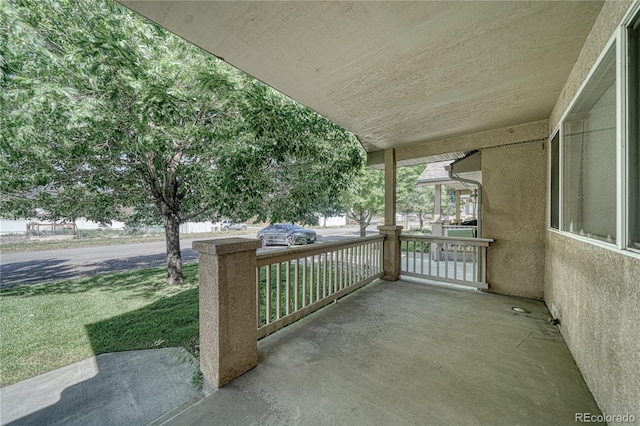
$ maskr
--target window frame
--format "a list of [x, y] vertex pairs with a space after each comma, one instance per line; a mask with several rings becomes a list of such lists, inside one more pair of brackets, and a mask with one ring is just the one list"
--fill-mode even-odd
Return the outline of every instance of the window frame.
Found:
[[[597, 59], [590, 69], [570, 102], [564, 111], [548, 140], [547, 201], [547, 230], [556, 233], [607, 249], [614, 250], [640, 258], [640, 250], [631, 246], [631, 239], [629, 221], [635, 218], [630, 210], [629, 199], [631, 148], [629, 141], [629, 129], [628, 114], [630, 109], [628, 53], [630, 28], [634, 24], [640, 21], [640, 1], [634, 3], [629, 9], [625, 17], [602, 49]], [[563, 176], [564, 168], [564, 126], [567, 118], [602, 64], [611, 49], [615, 49], [616, 63], [616, 199], [616, 233], [615, 244], [605, 241], [565, 231], [563, 218], [564, 184]], [[553, 140], [558, 137], [558, 160], [559, 164], [558, 177], [558, 228], [552, 227], [552, 206], [554, 194], [551, 189], [552, 180]]]

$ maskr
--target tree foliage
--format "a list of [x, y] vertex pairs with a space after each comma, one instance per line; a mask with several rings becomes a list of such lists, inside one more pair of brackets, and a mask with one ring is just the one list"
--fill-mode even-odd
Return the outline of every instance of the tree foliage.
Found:
[[36, 2], [14, 0], [0, 3], [3, 57], [0, 63], [2, 91], [2, 131], [0, 169], [2, 176], [0, 212], [23, 216], [36, 207], [44, 208], [51, 219], [74, 219], [81, 216], [104, 223], [123, 216], [125, 207], [133, 207], [135, 215], [123, 218], [145, 223], [164, 223], [167, 239], [168, 283], [182, 282], [178, 224], [184, 221], [222, 217], [314, 222], [313, 213], [334, 202], [362, 156], [354, 138], [341, 128], [157, 26], [146, 21], [112, 1], [92, 1], [52, 0]]
[[433, 187], [421, 185], [417, 185], [417, 180], [421, 173], [424, 169], [424, 165], [412, 166], [399, 168], [397, 172], [397, 211], [407, 215], [413, 214], [417, 215], [420, 222], [420, 229], [423, 228], [426, 215], [434, 213], [434, 191]]
[[373, 217], [384, 212], [384, 173], [385, 172], [364, 166], [364, 159], [358, 174], [346, 190], [342, 194], [341, 202], [347, 217], [357, 222], [360, 228], [360, 237], [366, 236], [366, 229], [370, 224]]

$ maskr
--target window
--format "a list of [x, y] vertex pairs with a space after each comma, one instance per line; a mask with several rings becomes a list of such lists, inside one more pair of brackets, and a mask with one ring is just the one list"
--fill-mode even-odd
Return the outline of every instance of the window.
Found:
[[558, 231], [600, 241], [597, 243], [639, 253], [640, 249], [640, 2], [636, 2], [601, 56], [567, 111], [560, 121], [559, 129], [551, 139], [549, 152], [549, 227]]
[[640, 122], [640, 17], [636, 17], [635, 22], [629, 26], [628, 33], [629, 58], [628, 69], [629, 101], [628, 107], [629, 115], [628, 150], [628, 169], [629, 175], [628, 186], [628, 211], [629, 235], [628, 246], [640, 250]]
[[563, 194], [562, 207], [562, 230], [572, 233], [613, 243], [616, 241], [617, 224], [616, 199], [616, 149], [617, 143], [616, 120], [616, 50], [614, 45], [607, 52], [562, 123], [562, 169], [562, 190]]

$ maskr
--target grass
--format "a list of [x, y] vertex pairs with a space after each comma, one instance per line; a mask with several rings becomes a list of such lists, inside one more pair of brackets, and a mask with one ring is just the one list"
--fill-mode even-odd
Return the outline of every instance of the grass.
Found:
[[[63, 240], [52, 239], [48, 241], [44, 240], [27, 240], [22, 236], [15, 236], [11, 237], [3, 236], [0, 240], [0, 249], [2, 253], [8, 253], [30, 251], [37, 251], [112, 245], [165, 241], [164, 234], [138, 234], [128, 235], [124, 234], [120, 231], [104, 231], [100, 232], [84, 231], [79, 231], [75, 239]], [[255, 229], [249, 229], [245, 231], [238, 230], [204, 233], [182, 234], [180, 239], [198, 239], [210, 237], [215, 237], [239, 235], [255, 235]]]
[[5, 386], [102, 353], [173, 346], [185, 346], [193, 355], [198, 355], [198, 275], [197, 264], [187, 264], [184, 269], [186, 283], [178, 287], [165, 287], [166, 268], [156, 268], [124, 273], [105, 275], [5, 290], [0, 293], [1, 316], [0, 325], [0, 386]]

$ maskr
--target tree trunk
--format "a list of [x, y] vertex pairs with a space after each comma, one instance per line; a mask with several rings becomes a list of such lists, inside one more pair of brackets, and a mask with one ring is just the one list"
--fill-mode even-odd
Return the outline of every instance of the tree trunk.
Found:
[[183, 283], [184, 281], [182, 270], [182, 265], [179, 235], [179, 220], [174, 214], [170, 214], [164, 217], [165, 234], [166, 238], [167, 264], [167, 285], [178, 285]]
[[424, 223], [423, 214], [419, 213], [421, 214], [418, 214], [419, 222], [419, 227], [421, 231], [424, 229]]
[[366, 229], [368, 224], [364, 221], [359, 223], [360, 227], [360, 237], [365, 237], [366, 235]]

